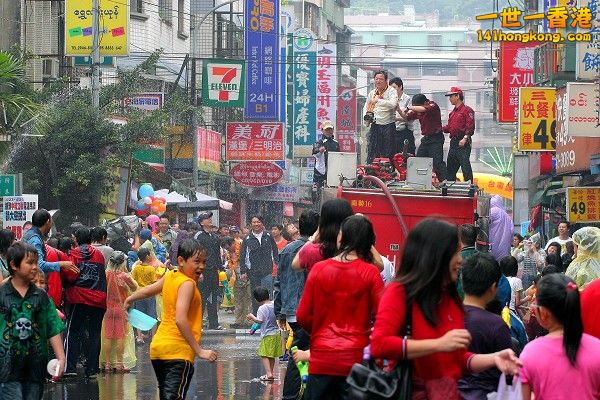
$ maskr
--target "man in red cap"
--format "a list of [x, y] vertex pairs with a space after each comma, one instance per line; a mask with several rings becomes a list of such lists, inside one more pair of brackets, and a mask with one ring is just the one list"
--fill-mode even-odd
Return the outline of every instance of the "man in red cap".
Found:
[[464, 99], [464, 95], [461, 89], [457, 87], [452, 87], [446, 95], [449, 99], [454, 108], [449, 115], [448, 124], [443, 127], [443, 131], [450, 134], [450, 148], [448, 153], [447, 162], [448, 180], [456, 181], [457, 169], [462, 168], [463, 178], [464, 181], [473, 181], [473, 174], [470, 162], [470, 157], [472, 140], [471, 138], [474, 133], [475, 126], [474, 111], [468, 106], [463, 103]]

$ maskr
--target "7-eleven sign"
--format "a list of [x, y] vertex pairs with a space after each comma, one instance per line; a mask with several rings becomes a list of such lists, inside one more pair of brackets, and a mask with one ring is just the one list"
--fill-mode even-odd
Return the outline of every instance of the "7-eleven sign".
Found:
[[204, 60], [202, 76], [202, 101], [203, 105], [215, 107], [244, 107], [245, 69], [245, 62], [241, 60], [214, 60]]

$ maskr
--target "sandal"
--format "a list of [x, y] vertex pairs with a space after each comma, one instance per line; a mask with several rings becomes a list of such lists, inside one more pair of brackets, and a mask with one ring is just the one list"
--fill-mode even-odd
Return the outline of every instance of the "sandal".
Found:
[[260, 376], [259, 380], [262, 381], [266, 381], [270, 382], [275, 380], [274, 376], [268, 377], [265, 373], [265, 375]]
[[113, 368], [110, 362], [105, 362], [104, 367], [103, 369], [104, 373], [109, 373], [113, 371]]
[[115, 368], [116, 373], [129, 373], [130, 371], [130, 369], [125, 368], [124, 364], [122, 363], [117, 363], [116, 367]]

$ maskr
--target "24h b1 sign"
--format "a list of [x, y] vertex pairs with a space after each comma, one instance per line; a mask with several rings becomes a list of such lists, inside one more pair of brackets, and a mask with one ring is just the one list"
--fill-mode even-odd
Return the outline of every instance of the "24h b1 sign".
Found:
[[202, 78], [202, 101], [203, 105], [214, 107], [244, 107], [245, 62], [236, 60], [222, 60], [214, 59], [212, 60], [204, 60]]

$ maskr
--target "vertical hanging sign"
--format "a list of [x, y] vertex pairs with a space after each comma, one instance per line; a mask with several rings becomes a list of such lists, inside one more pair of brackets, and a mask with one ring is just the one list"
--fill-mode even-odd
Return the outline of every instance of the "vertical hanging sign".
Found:
[[293, 69], [294, 91], [293, 105], [294, 131], [293, 151], [295, 157], [306, 157], [311, 155], [313, 144], [317, 141], [316, 114], [317, 102], [313, 101], [316, 97], [317, 59], [315, 37], [311, 31], [302, 27], [294, 32], [293, 42], [294, 54]]
[[318, 45], [317, 58], [317, 129], [320, 133], [321, 127], [321, 122], [329, 120], [336, 124], [337, 98], [337, 50], [335, 42]]
[[247, 60], [247, 69], [245, 111], [245, 118], [249, 120], [279, 120], [278, 108], [279, 102], [277, 94], [279, 90], [279, 65], [280, 45], [279, 41], [280, 21], [279, 0], [245, 0], [245, 49]]

